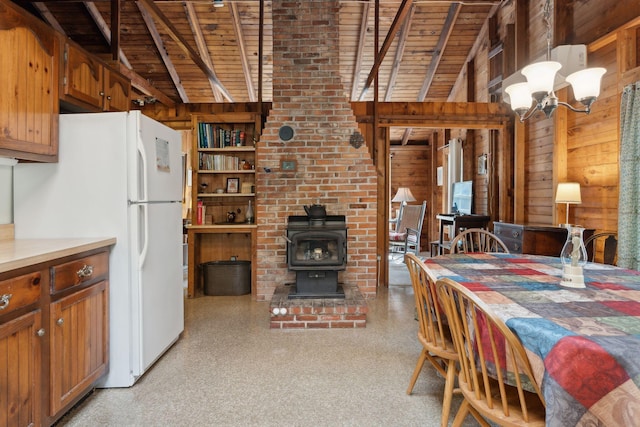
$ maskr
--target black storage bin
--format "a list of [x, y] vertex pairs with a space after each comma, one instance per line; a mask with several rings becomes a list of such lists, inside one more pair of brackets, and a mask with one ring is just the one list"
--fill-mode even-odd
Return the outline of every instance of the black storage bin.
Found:
[[214, 261], [201, 264], [200, 265], [204, 282], [204, 294], [211, 296], [222, 296], [243, 295], [251, 292], [251, 261]]

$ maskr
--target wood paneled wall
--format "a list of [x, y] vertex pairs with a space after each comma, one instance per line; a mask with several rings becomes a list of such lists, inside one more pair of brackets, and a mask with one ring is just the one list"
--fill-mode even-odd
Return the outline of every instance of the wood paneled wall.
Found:
[[593, 106], [591, 115], [569, 115], [566, 148], [566, 175], [567, 181], [579, 182], [581, 186], [582, 204], [571, 207], [570, 214], [574, 216], [573, 223], [601, 230], [617, 231], [619, 167], [619, 110], [620, 98], [617, 88], [616, 45], [612, 43], [591, 54], [589, 58], [590, 65], [604, 66], [608, 70], [603, 79], [603, 87], [600, 97]]

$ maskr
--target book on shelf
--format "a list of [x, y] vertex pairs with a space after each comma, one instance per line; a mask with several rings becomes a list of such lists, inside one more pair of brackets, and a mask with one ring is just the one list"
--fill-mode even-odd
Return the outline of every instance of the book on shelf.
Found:
[[229, 147], [244, 146], [246, 141], [246, 131], [239, 129], [227, 129], [219, 126], [213, 123], [200, 122], [202, 123], [198, 123], [198, 144], [199, 148], [224, 148]]
[[220, 154], [203, 153], [199, 153], [199, 169], [202, 170], [225, 171], [230, 170], [240, 170], [240, 161], [239, 157], [235, 156]]

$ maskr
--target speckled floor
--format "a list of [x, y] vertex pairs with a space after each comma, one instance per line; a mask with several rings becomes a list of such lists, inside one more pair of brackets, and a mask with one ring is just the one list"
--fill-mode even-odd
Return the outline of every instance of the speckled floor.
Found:
[[[420, 351], [416, 337], [417, 323], [414, 319], [414, 301], [411, 287], [394, 285], [380, 291], [378, 298], [370, 301], [367, 328], [343, 330], [269, 330], [268, 302], [252, 302], [250, 296], [230, 297], [204, 297], [185, 301], [186, 327], [183, 337], [133, 387], [126, 389], [98, 389], [58, 422], [59, 426], [389, 426], [439, 426], [443, 381], [431, 366], [425, 366], [412, 395], [406, 395], [405, 391]], [[460, 397], [455, 395], [452, 417], [460, 403]], [[476, 426], [475, 421], [468, 417], [468, 426]]]

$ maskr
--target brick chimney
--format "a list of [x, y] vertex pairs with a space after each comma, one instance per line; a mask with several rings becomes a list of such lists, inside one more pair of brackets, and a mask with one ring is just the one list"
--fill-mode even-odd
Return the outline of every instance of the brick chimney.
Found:
[[[285, 236], [288, 215], [305, 215], [304, 205], [325, 204], [328, 215], [345, 215], [348, 228], [348, 251], [347, 268], [338, 275], [341, 283], [356, 284], [365, 297], [373, 297], [376, 293], [376, 257], [377, 181], [376, 172], [367, 145], [351, 144], [352, 135], [357, 135], [358, 127], [340, 77], [339, 63], [338, 12], [338, 0], [273, 0], [272, 5], [273, 29], [273, 104], [259, 143], [256, 177], [258, 231], [257, 240], [256, 296], [258, 300], [269, 300], [277, 286], [295, 282], [295, 275], [287, 269]], [[283, 170], [280, 165], [283, 160], [295, 162], [296, 170]], [[286, 130], [293, 130], [293, 136], [287, 140]]]

